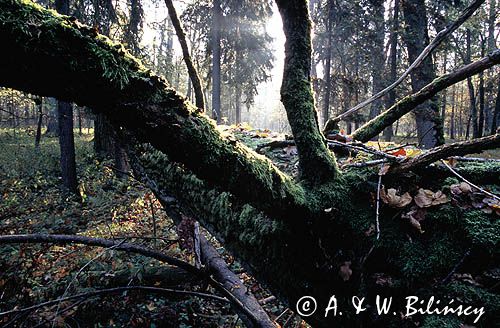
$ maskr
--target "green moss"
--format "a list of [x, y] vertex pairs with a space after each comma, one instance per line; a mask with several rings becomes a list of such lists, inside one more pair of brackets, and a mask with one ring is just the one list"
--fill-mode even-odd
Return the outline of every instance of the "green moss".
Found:
[[467, 211], [463, 216], [465, 228], [468, 236], [474, 245], [492, 251], [499, 246], [500, 236], [500, 220], [499, 220], [491, 215], [486, 214], [478, 210], [471, 211]]
[[423, 321], [422, 325], [419, 327], [424, 328], [460, 328], [462, 323], [457, 317], [447, 316], [449, 317], [439, 316], [426, 316]]

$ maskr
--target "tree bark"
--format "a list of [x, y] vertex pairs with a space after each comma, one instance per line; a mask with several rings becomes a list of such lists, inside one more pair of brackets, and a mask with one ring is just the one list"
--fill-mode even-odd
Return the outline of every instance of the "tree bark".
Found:
[[[397, 47], [398, 43], [399, 19], [399, 0], [394, 0], [393, 18], [391, 35], [390, 38], [390, 81], [396, 81], [397, 77], [397, 59], [398, 51]], [[393, 88], [388, 94], [386, 104], [386, 108], [390, 108], [396, 103], [397, 95], [395, 88]], [[391, 141], [394, 134], [392, 123], [384, 131], [384, 137], [385, 141]]]
[[[384, 1], [378, 0], [371, 0], [369, 1], [372, 11], [372, 18], [375, 26], [375, 30], [372, 36], [372, 40], [373, 44], [371, 60], [372, 72], [372, 94], [376, 94], [384, 88], [384, 83], [383, 74], [385, 61], [384, 50], [385, 25], [384, 22]], [[378, 116], [383, 108], [383, 103], [382, 99], [377, 99], [372, 102], [370, 107], [369, 116], [370, 120]], [[371, 140], [378, 140], [378, 136], [374, 136]]]
[[212, 24], [212, 94], [212, 117], [216, 120], [218, 124], [222, 124], [221, 107], [221, 43], [221, 26], [223, 15], [221, 5], [221, 0], [214, 0], [212, 12], [213, 13]]
[[[467, 84], [469, 95], [469, 103], [471, 122], [473, 134], [473, 138], [479, 138], [478, 119], [478, 113], [476, 103], [476, 97], [473, 82], [470, 76], [467, 80]], [[467, 28], [466, 35], [466, 51], [465, 64], [469, 64], [471, 61], [471, 30]], [[468, 138], [469, 133], [467, 133]]]
[[332, 17], [334, 14], [334, 0], [328, 0], [327, 3], [328, 10], [327, 11], [327, 27], [326, 34], [327, 32], [326, 57], [324, 67], [325, 86], [324, 93], [323, 112], [322, 110], [323, 121], [325, 125], [329, 118], [330, 114], [331, 81], [331, 68], [332, 46], [333, 30], [332, 32], [334, 18]]
[[36, 134], [35, 139], [35, 149], [39, 149], [41, 138], [41, 133], [43, 121], [43, 99], [42, 97], [38, 97], [36, 98], [36, 102], [38, 109], [38, 117]]
[[496, 98], [495, 107], [492, 119], [492, 125], [491, 129], [492, 133], [496, 132], [499, 125], [500, 117], [500, 77], [497, 77], [497, 93]]
[[[60, 17], [35, 5], [22, 1], [0, 0], [0, 38], [9, 51], [0, 52], [0, 84], [38, 94], [56, 96], [67, 101], [71, 100], [106, 114], [116, 126], [124, 127], [141, 141], [151, 143], [136, 152], [150, 179], [162, 190], [171, 190], [183, 209], [189, 211], [259, 278], [294, 309], [297, 300], [306, 294], [315, 296], [320, 310], [306, 320], [317, 327], [362, 327], [405, 327], [399, 316], [378, 317], [372, 308], [358, 316], [348, 304], [352, 295], [368, 296], [386, 292], [402, 295], [427, 295], [472, 298], [474, 304], [486, 304], [485, 322], [495, 322], [494, 314], [499, 309], [498, 295], [484, 287], [477, 286], [455, 290], [456, 284], [433, 287], [437, 278], [446, 277], [467, 250], [473, 246], [474, 263], [463, 270], [487, 270], [492, 266], [487, 254], [490, 238], [474, 229], [473, 234], [468, 229], [488, 223], [490, 218], [480, 212], [467, 219], [461, 217], [470, 215], [455, 207], [430, 210], [424, 224], [426, 234], [413, 233], [402, 220], [381, 220], [382, 235], [378, 242], [367, 232], [374, 221], [374, 210], [370, 204], [370, 192], [376, 192], [377, 173], [350, 173], [311, 188], [307, 181], [302, 184], [293, 182], [269, 162], [228, 136], [222, 136], [207, 117], [199, 113], [160, 78], [151, 74], [119, 46], [67, 17]], [[301, 51], [309, 44], [308, 21], [297, 13], [307, 7], [305, 1], [283, 1], [279, 5], [288, 31], [287, 66], [301, 69], [286, 71], [285, 96], [296, 99], [292, 91], [301, 92], [300, 105], [287, 108], [292, 118], [300, 117], [299, 112], [309, 121], [291, 122], [298, 133], [300, 123], [306, 132], [315, 134], [314, 142], [323, 143], [315, 118], [309, 81], [306, 77], [310, 64]], [[345, 307], [345, 315], [325, 318], [324, 310], [333, 293]], [[387, 269], [395, 283], [392, 287], [378, 287], [376, 274]], [[47, 83], [48, 73], [60, 77]], [[389, 209], [385, 209], [388, 218], [395, 214]], [[290, 22], [290, 14], [298, 14]]]
[[172, 0], [165, 0], [169, 15], [177, 35], [182, 51], [184, 60], [188, 71], [189, 77], [192, 83], [194, 89], [195, 95], [196, 105], [200, 110], [204, 111], [205, 109], [204, 96], [200, 77], [196, 68], [195, 67], [190, 54], [189, 48], [187, 44], [186, 37], [184, 30], [178, 17], [174, 6]]
[[334, 156], [328, 151], [324, 136], [320, 133], [310, 78], [311, 56], [312, 49], [311, 42], [311, 23], [307, 3], [301, 0], [276, 0], [282, 19], [286, 38], [285, 49], [285, 64], [281, 92], [281, 96], [298, 150], [300, 160], [299, 165], [302, 177], [313, 184], [318, 184], [331, 180], [337, 176], [337, 168]]
[[[417, 58], [417, 54], [421, 53], [429, 42], [428, 30], [427, 26], [428, 22], [424, 0], [403, 0], [402, 5], [406, 27], [403, 36], [408, 52], [410, 62], [414, 62]], [[437, 97], [433, 96], [426, 102], [418, 106], [414, 111], [417, 128], [417, 135], [420, 145], [425, 148], [430, 148], [444, 143], [443, 127], [441, 117], [439, 113], [438, 102]], [[435, 72], [431, 57], [427, 57], [422, 63], [410, 73], [411, 81], [412, 91], [416, 92], [429, 83], [435, 78]]]

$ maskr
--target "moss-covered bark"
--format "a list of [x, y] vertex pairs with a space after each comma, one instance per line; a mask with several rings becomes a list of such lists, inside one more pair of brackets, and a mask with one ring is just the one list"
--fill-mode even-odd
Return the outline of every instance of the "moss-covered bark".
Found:
[[[394, 210], [383, 208], [381, 214], [381, 240], [376, 243], [374, 235], [366, 234], [374, 222], [374, 209], [370, 204], [368, 191], [375, 192], [377, 176], [369, 170], [349, 172], [323, 193], [329, 195], [331, 203], [322, 204], [327, 208], [333, 207], [331, 212], [318, 213], [317, 219], [309, 222], [299, 220], [293, 221], [274, 220], [228, 193], [210, 187], [187, 170], [170, 162], [167, 156], [147, 146], [140, 153], [140, 163], [150, 178], [156, 182], [158, 189], [168, 194], [174, 192], [181, 208], [200, 220], [261, 282], [266, 284], [292, 308], [302, 295], [314, 295], [321, 306], [325, 307], [330, 296], [335, 294], [344, 307], [344, 316], [324, 318], [324, 311], [311, 318], [305, 318], [316, 327], [352, 327], [356, 325], [363, 327], [414, 327], [410, 321], [390, 316], [375, 317], [373, 308], [363, 315], [355, 315], [347, 305], [352, 295], [374, 299], [376, 295], [394, 296], [400, 311], [406, 296], [415, 295], [425, 298], [433, 295], [448, 300], [454, 297], [468, 298], [471, 305], [486, 306], [486, 314], [477, 327], [489, 327], [498, 314], [499, 295], [484, 287], [465, 285], [459, 289], [454, 289], [460, 282], [435, 283], [444, 279], [469, 251], [468, 256], [457, 272], [469, 273], [475, 276], [494, 270], [499, 248], [498, 220], [477, 210], [465, 214], [461, 209], [448, 205], [430, 210], [422, 224], [425, 234], [418, 233]], [[435, 189], [441, 186], [438, 180], [415, 177], [405, 179], [405, 184]], [[339, 274], [340, 266], [347, 261], [352, 262], [353, 276], [345, 282]], [[430, 318], [422, 316], [429, 324], [449, 319], [445, 317]], [[388, 177], [385, 183], [390, 186], [402, 181]], [[365, 257], [373, 245], [375, 249], [364, 263]], [[478, 294], [489, 296], [488, 301], [478, 298]], [[346, 194], [357, 202], [346, 201]], [[449, 318], [454, 322], [464, 322], [456, 318]], [[489, 182], [497, 184], [498, 178]], [[323, 202], [325, 197], [317, 195]]]
[[214, 123], [168, 86], [166, 82], [146, 69], [119, 44], [115, 44], [105, 37], [97, 34], [93, 29], [83, 26], [72, 18], [58, 15], [28, 1], [0, 0], [0, 37], [4, 48], [9, 50], [0, 52], [0, 84], [41, 95], [51, 96], [85, 105], [105, 114], [118, 126], [125, 127], [142, 140], [150, 142], [158, 149], [168, 153], [172, 160], [182, 163], [206, 181], [245, 199], [258, 208], [272, 215], [290, 219], [306, 215], [309, 210], [303, 189], [283, 174], [266, 158], [253, 152], [232, 138], [221, 134]]
[[353, 139], [365, 142], [376, 136], [380, 133], [388, 126], [395, 122], [404, 115], [411, 111], [426, 100], [431, 98], [439, 92], [454, 84], [494, 66], [500, 63], [500, 49], [491, 53], [487, 56], [471, 64], [465, 66], [455, 71], [437, 78], [417, 92], [411, 95], [407, 96], [379, 115], [372, 120], [368, 122], [353, 133]]
[[333, 179], [337, 173], [337, 168], [334, 156], [329, 152], [324, 138], [319, 129], [310, 77], [311, 57], [311, 23], [309, 18], [307, 2], [302, 0], [276, 0], [278, 7], [281, 14], [286, 38], [285, 51], [286, 56], [284, 69], [283, 82], [281, 89], [281, 96], [294, 137], [299, 154], [301, 173], [304, 179], [317, 184]]

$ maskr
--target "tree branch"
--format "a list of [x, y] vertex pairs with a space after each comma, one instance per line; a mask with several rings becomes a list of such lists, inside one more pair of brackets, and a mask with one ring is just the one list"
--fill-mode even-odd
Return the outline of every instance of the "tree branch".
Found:
[[325, 131], [330, 130], [330, 127], [333, 122], [337, 122], [347, 117], [382, 97], [394, 89], [405, 80], [405, 78], [429, 56], [430, 56], [435, 49], [452, 33], [466, 21], [486, 0], [476, 0], [466, 8], [456, 21], [439, 32], [408, 68], [397, 80], [387, 87], [361, 103], [332, 119], [328, 121], [325, 127]]
[[311, 45], [311, 25], [307, 3], [303, 0], [275, 0], [281, 14], [286, 38], [285, 49], [285, 61], [283, 79], [281, 90], [281, 99], [284, 105], [298, 151], [300, 161], [299, 166], [303, 178], [315, 184], [331, 180], [335, 177], [338, 171], [334, 155], [328, 151], [324, 137], [320, 131], [316, 114], [310, 76], [312, 46]]
[[15, 244], [38, 243], [63, 244], [80, 244], [92, 246], [104, 247], [108, 248], [113, 246], [113, 249], [141, 255], [172, 265], [176, 266], [198, 277], [204, 278], [207, 274], [202, 270], [197, 268], [188, 263], [183, 261], [145, 247], [128, 243], [123, 243], [122, 241], [118, 241], [101, 238], [96, 238], [76, 235], [36, 234], [26, 234], [22, 235], [0, 235], [0, 244]]
[[201, 111], [205, 111], [204, 95], [201, 80], [192, 60], [187, 42], [185, 33], [177, 14], [174, 6], [172, 0], [164, 0], [167, 7], [169, 16], [176, 32], [182, 50], [183, 56], [193, 88], [195, 93], [196, 105]]
[[500, 63], [500, 50], [495, 50], [487, 56], [473, 63], [467, 65], [455, 71], [437, 78], [417, 92], [404, 98], [382, 113], [355, 131], [352, 138], [359, 141], [365, 142], [376, 136], [383, 131], [386, 127], [390, 125], [422, 103], [448, 87], [467, 78], [479, 73]]
[[120, 293], [126, 291], [143, 291], [164, 294], [170, 294], [190, 296], [194, 296], [214, 300], [225, 303], [229, 302], [227, 299], [219, 296], [210, 294], [191, 291], [154, 287], [142, 286], [128, 286], [124, 287], [118, 287], [106, 289], [102, 289], [78, 294], [65, 297], [57, 298], [57, 299], [44, 302], [29, 307], [21, 308], [16, 308], [8, 311], [0, 312], [0, 316], [16, 313], [35, 310], [47, 306], [70, 300], [81, 298], [89, 298], [114, 293]]
[[[154, 75], [120, 46], [69, 17], [58, 15], [33, 3], [16, 0], [0, 0], [0, 38], [7, 51], [0, 52], [0, 84], [41, 95], [51, 96], [67, 101], [73, 101], [103, 113], [118, 127], [124, 127], [142, 141], [151, 143], [155, 148], [169, 155], [172, 161], [182, 163], [200, 178], [250, 203], [272, 216], [289, 218], [298, 213], [308, 213], [304, 190], [274, 166], [271, 162], [230, 137], [223, 136], [210, 119], [199, 113], [194, 107], [167, 85], [163, 79]], [[46, 76], [58, 77], [47, 81]]]
[[399, 164], [393, 165], [389, 171], [392, 174], [396, 174], [409, 171], [418, 168], [424, 167], [441, 159], [444, 159], [455, 156], [461, 156], [473, 153], [479, 153], [485, 150], [494, 149], [500, 147], [500, 134], [496, 134], [491, 136], [475, 139], [468, 141], [453, 143], [434, 148], [418, 156], [411, 158], [409, 158]]

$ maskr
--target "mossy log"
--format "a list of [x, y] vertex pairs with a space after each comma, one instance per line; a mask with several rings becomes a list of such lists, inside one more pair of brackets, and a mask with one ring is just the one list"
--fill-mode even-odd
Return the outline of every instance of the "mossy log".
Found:
[[71, 17], [63, 16], [27, 1], [0, 0], [0, 37], [3, 47], [9, 50], [0, 52], [0, 84], [39, 95], [50, 96], [88, 106], [94, 110], [106, 114], [117, 127], [125, 127], [140, 139], [151, 143], [158, 149], [168, 153], [172, 160], [181, 163], [205, 180], [243, 198], [271, 215], [291, 218], [293, 213], [305, 213], [309, 211], [302, 188], [295, 184], [264, 157], [255, 153], [231, 137], [222, 135], [212, 120], [197, 111], [196, 107], [168, 86], [164, 79], [154, 75], [124, 49], [122, 45], [114, 43], [91, 28], [84, 26]]
[[[71, 18], [58, 15], [31, 3], [18, 0], [0, 0], [0, 39], [7, 50], [0, 53], [0, 84], [38, 94], [76, 102], [104, 113], [117, 127], [126, 129], [139, 139], [152, 145], [138, 150], [139, 158], [149, 177], [159, 188], [174, 196], [186, 212], [196, 218], [213, 234], [264, 283], [293, 308], [297, 300], [305, 295], [313, 295], [318, 301], [319, 311], [306, 319], [316, 327], [329, 327], [334, 323], [339, 327], [414, 327], [418, 318], [403, 320], [398, 316], [376, 316], [373, 307], [357, 316], [349, 302], [352, 295], [372, 298], [377, 294], [395, 296], [395, 303], [406, 295], [456, 297], [478, 306], [486, 306], [486, 313], [477, 326], [489, 327], [498, 322], [500, 298], [494, 286], [498, 281], [494, 274], [479, 286], [471, 286], [455, 281], [445, 284], [435, 283], [443, 280], [461, 263], [459, 271], [475, 276], [493, 272], [498, 265], [499, 243], [499, 221], [479, 211], [468, 211], [449, 205], [429, 209], [422, 224], [423, 234], [416, 231], [401, 216], [401, 211], [383, 207], [380, 216], [381, 238], [378, 242], [370, 230], [375, 221], [375, 211], [372, 196], [377, 190], [377, 173], [370, 169], [352, 170], [343, 174], [337, 173], [333, 155], [323, 155], [324, 170], [310, 177], [307, 184], [295, 183], [262, 156], [256, 154], [230, 136], [223, 136], [211, 121], [168, 86], [164, 80], [153, 75], [119, 45], [113, 43]], [[302, 87], [299, 99], [309, 108], [307, 71], [305, 65], [301, 74], [289, 70], [287, 77], [295, 82], [284, 88], [283, 98], [294, 96], [287, 91], [292, 86]], [[442, 187], [440, 181], [424, 176], [407, 177], [408, 186], [426, 186], [435, 190]], [[344, 316], [324, 316], [330, 295], [337, 295]], [[293, 15], [303, 8], [300, 1], [278, 2], [282, 13]], [[315, 117], [308, 114], [309, 120], [305, 129], [307, 135], [313, 133], [317, 143], [324, 142], [320, 133], [315, 133]], [[299, 45], [307, 47], [308, 39], [288, 43], [288, 51], [293, 53]], [[299, 117], [299, 108], [289, 104], [289, 116]], [[305, 64], [304, 58], [297, 58], [299, 66]], [[302, 124], [291, 117], [292, 124]], [[309, 27], [300, 26], [306, 34]], [[47, 76], [57, 77], [48, 81]]]

